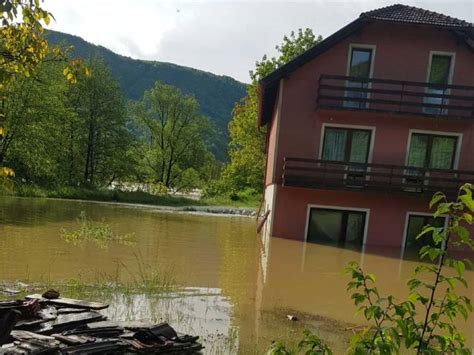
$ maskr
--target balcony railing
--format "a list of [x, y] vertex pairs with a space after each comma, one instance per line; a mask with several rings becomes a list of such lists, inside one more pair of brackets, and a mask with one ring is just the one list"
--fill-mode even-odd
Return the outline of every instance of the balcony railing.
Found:
[[451, 197], [455, 197], [460, 186], [465, 183], [474, 183], [474, 171], [470, 171], [435, 169], [418, 168], [405, 166], [381, 164], [355, 163], [298, 158], [285, 157], [283, 171], [283, 186], [303, 187], [329, 189], [345, 189], [359, 191], [400, 192], [421, 195], [432, 195], [439, 190]]
[[456, 85], [441, 85], [419, 82], [391, 80], [372, 78], [359, 78], [346, 76], [320, 75], [317, 102], [317, 108], [387, 112], [453, 118], [474, 118], [474, 86]]

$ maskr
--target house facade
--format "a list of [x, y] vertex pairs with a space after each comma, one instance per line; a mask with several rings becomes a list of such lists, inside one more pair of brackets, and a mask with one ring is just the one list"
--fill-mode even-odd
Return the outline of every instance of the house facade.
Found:
[[261, 80], [259, 84], [259, 125], [267, 127], [264, 205], [266, 219], [263, 228], [264, 239], [271, 236], [357, 248], [369, 245], [376, 245], [400, 248], [402, 254], [417, 250], [420, 241], [415, 238], [423, 226], [429, 223], [446, 224], [446, 218], [430, 219], [428, 204], [433, 193], [439, 190], [454, 198], [461, 183], [474, 181], [474, 31], [471, 23], [422, 9], [401, 5], [394, 5], [361, 14], [357, 19], [309, 50]]

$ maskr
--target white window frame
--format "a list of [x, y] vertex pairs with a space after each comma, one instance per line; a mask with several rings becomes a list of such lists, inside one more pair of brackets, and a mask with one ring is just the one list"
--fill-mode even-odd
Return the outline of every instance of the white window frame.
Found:
[[[440, 56], [447, 56], [451, 57], [451, 60], [450, 71], [448, 75], [448, 85], [451, 85], [453, 80], [455, 64], [456, 60], [456, 52], [435, 51], [433, 50], [429, 52], [429, 57], [426, 76], [426, 83], [429, 83], [429, 79], [431, 70], [433, 56], [437, 55]], [[428, 94], [429, 88], [425, 86], [425, 94]], [[452, 91], [448, 89], [445, 93], [449, 95]], [[445, 104], [449, 104], [449, 99], [448, 99], [443, 103]], [[423, 112], [425, 109], [425, 107], [423, 107]], [[446, 115], [447, 111], [445, 111]]]
[[437, 131], [426, 130], [410, 129], [407, 143], [406, 152], [405, 162], [405, 166], [408, 166], [409, 155], [412, 138], [414, 133], [424, 134], [438, 136], [448, 136], [457, 137], [456, 154], [454, 155], [453, 170], [457, 170], [459, 165], [461, 151], [462, 143], [463, 133], [459, 132], [455, 132]]
[[[376, 49], [376, 45], [371, 44], [351, 43], [350, 43], [347, 57], [346, 72], [346, 76], [349, 76], [352, 54], [353, 49], [358, 49], [356, 48], [365, 49], [369, 49], [372, 51], [371, 60], [371, 65], [369, 71], [369, 78], [373, 78], [373, 74], [375, 65]], [[370, 81], [368, 84], [368, 89], [372, 89], [372, 84]], [[370, 93], [367, 93], [367, 99], [370, 99], [371, 96]], [[347, 87], [349, 81], [345, 81], [345, 86]], [[343, 96], [347, 96], [347, 92], [345, 91]], [[368, 104], [367, 102], [367, 108], [370, 106], [369, 102]]]
[[362, 243], [362, 247], [364, 247], [367, 241], [368, 234], [368, 230], [370, 215], [370, 208], [361, 208], [349, 207], [341, 206], [327, 205], [307, 204], [307, 211], [305, 231], [304, 240], [305, 244], [307, 241], [309, 228], [309, 224], [311, 212], [311, 209], [315, 208], [318, 209], [326, 209], [340, 211], [346, 211], [365, 212], [366, 214], [363, 239]]
[[440, 56], [447, 56], [451, 57], [451, 62], [450, 71], [448, 77], [448, 85], [452, 84], [453, 77], [456, 58], [456, 52], [435, 51], [430, 51], [429, 54], [429, 58], [426, 76], [426, 83], [428, 83], [431, 70], [432, 60], [433, 56], [437, 55]]
[[324, 145], [324, 140], [326, 128], [341, 128], [367, 130], [371, 130], [371, 139], [369, 145], [368, 163], [372, 163], [373, 152], [374, 148], [376, 129], [376, 127], [374, 126], [355, 125], [343, 124], [323, 123], [321, 129], [319, 149], [318, 160], [322, 160], [323, 149]]
[[[375, 126], [351, 125], [345, 124], [341, 124], [323, 123], [322, 126], [320, 140], [318, 159], [322, 161], [322, 158], [326, 128], [341, 128], [367, 130], [371, 131], [371, 135], [369, 145], [369, 149], [367, 161], [368, 164], [372, 163], [372, 160], [375, 140], [376, 128]], [[366, 171], [370, 173], [371, 169], [369, 166]], [[370, 176], [366, 176], [366, 181], [370, 180]], [[345, 180], [347, 178], [347, 174], [344, 177]]]
[[[410, 216], [420, 216], [433, 217], [432, 213], [423, 212], [409, 211], [406, 213], [405, 222], [403, 240], [401, 248], [400, 257], [402, 259], [404, 258], [405, 250], [406, 243]], [[449, 220], [448, 216], [444, 214], [445, 215], [438, 216], [445, 218], [445, 222], [444, 227], [446, 228], [448, 225]]]

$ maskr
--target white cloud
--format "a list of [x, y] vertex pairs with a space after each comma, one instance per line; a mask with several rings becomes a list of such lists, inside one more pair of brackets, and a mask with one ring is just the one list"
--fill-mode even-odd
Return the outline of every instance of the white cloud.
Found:
[[[234, 1], [222, 0], [200, 1], [106, 0], [45, 0], [45, 8], [52, 12], [56, 19], [50, 28], [80, 36], [93, 43], [102, 45], [118, 53], [136, 58], [165, 61], [231, 76], [243, 81], [248, 81], [248, 72], [265, 53], [272, 55], [276, 44], [280, 43], [283, 36], [299, 28], [311, 27], [316, 34], [329, 35], [357, 17], [361, 12], [393, 4], [394, 0], [352, 0], [340, 1], [336, 0], [250, 1]], [[474, 22], [474, 2], [470, 0], [408, 0], [405, 4], [424, 8]]]

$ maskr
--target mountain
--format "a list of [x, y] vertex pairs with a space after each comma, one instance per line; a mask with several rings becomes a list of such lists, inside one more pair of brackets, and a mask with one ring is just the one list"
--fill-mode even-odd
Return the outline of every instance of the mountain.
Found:
[[115, 53], [104, 47], [92, 44], [77, 36], [55, 31], [47, 31], [47, 38], [51, 45], [73, 45], [73, 56], [85, 58], [85, 59], [99, 55], [110, 68], [113, 75], [119, 82], [124, 94], [127, 99], [134, 100], [140, 99], [145, 91], [151, 88], [157, 80], [176, 87], [184, 93], [193, 95], [199, 103], [202, 113], [208, 117], [215, 125], [217, 131], [209, 143], [210, 149], [221, 162], [227, 158], [227, 125], [231, 117], [231, 113], [234, 106], [246, 93], [246, 85], [230, 77], [218, 75], [203, 71], [170, 63], [132, 59]]

